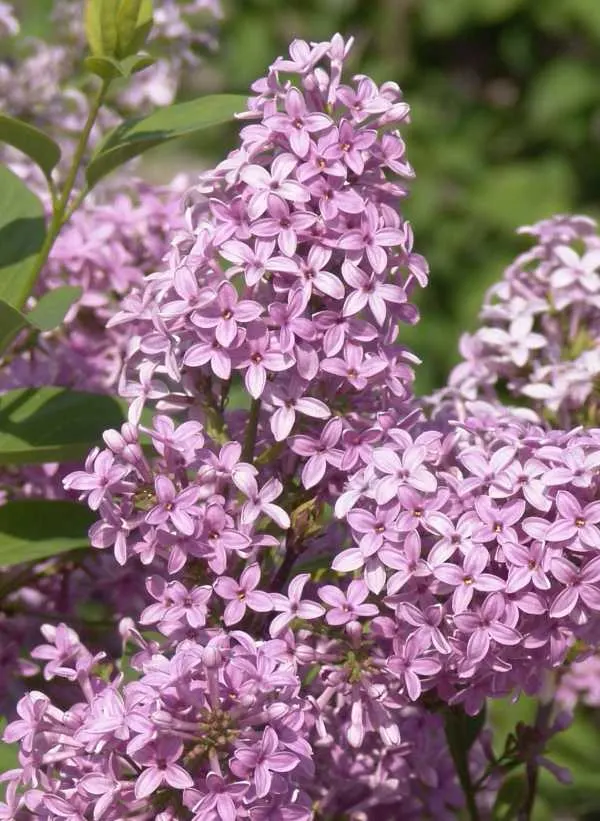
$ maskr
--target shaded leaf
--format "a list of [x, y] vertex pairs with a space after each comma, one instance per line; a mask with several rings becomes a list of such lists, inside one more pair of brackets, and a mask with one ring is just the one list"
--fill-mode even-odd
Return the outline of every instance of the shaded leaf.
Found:
[[451, 749], [456, 748], [463, 752], [468, 752], [478, 737], [485, 724], [486, 718], [486, 711], [485, 706], [480, 712], [474, 716], [467, 715], [461, 707], [448, 707], [444, 712], [446, 733]]
[[25, 317], [27, 321], [41, 331], [49, 331], [54, 329], [62, 323], [71, 305], [81, 297], [83, 290], [80, 286], [62, 286], [48, 292], [41, 297], [37, 304]]
[[109, 396], [82, 392], [53, 387], [44, 387], [12, 390], [0, 396], [0, 464], [60, 462], [81, 458], [95, 445], [99, 443], [104, 430], [121, 426], [126, 414], [126, 403]]
[[162, 108], [146, 118], [126, 121], [115, 129], [98, 148], [87, 169], [87, 180], [90, 187], [96, 184], [99, 180], [124, 163], [150, 149], [174, 139], [192, 134], [197, 131], [232, 120], [235, 113], [245, 109], [246, 100], [245, 96], [224, 94], [204, 97], [199, 99]]
[[59, 500], [22, 500], [8, 503], [0, 507], [0, 566], [10, 566], [49, 557], [70, 551], [89, 547], [88, 530], [97, 518], [94, 513], [84, 506], [75, 502]]
[[61, 155], [61, 149], [54, 140], [42, 131], [35, 127], [5, 114], [0, 114], [0, 140], [9, 144], [24, 153], [40, 167], [48, 179], [52, 171], [59, 162]]
[[2, 300], [0, 300], [0, 355], [5, 350], [19, 332], [28, 325], [27, 319], [18, 310]]
[[45, 237], [45, 222], [43, 206], [40, 201], [18, 177], [6, 167], [0, 166], [0, 298], [16, 308], [23, 306], [35, 283], [32, 273], [35, 257], [42, 247]]
[[497, 793], [492, 812], [492, 817], [493, 821], [513, 821], [517, 816], [518, 810], [522, 805], [525, 799], [527, 792], [527, 785], [525, 773], [521, 772], [512, 774], [505, 779]]
[[139, 72], [155, 64], [156, 60], [149, 55], [141, 54], [137, 54], [125, 58], [121, 61], [121, 65], [127, 77]]

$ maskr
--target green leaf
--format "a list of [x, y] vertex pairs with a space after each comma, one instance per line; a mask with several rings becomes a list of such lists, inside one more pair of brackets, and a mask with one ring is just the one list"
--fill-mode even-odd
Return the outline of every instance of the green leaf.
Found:
[[52, 387], [11, 390], [0, 396], [0, 464], [42, 463], [68, 461], [84, 457], [92, 447], [100, 442], [102, 433], [109, 428], [119, 427], [125, 419], [127, 404], [112, 397]]
[[117, 18], [118, 54], [121, 58], [133, 55], [144, 45], [152, 27], [153, 19], [153, 5], [152, 0], [121, 0]]
[[0, 355], [5, 350], [19, 332], [29, 325], [24, 315], [12, 306], [0, 299]]
[[16, 308], [22, 308], [34, 285], [34, 279], [31, 274], [35, 257], [42, 247], [45, 236], [45, 222], [43, 206], [40, 201], [29, 189], [22, 180], [7, 168], [0, 166], [0, 298]]
[[120, 78], [127, 78], [134, 74], [139, 72], [152, 65], [156, 62], [154, 58], [143, 54], [128, 57], [120, 61], [110, 57], [99, 57], [93, 56], [87, 57], [84, 61], [85, 67], [92, 73], [104, 79], [110, 80]]
[[461, 707], [450, 707], [444, 710], [446, 735], [451, 749], [455, 748], [460, 750], [462, 754], [466, 754], [475, 742], [484, 726], [486, 719], [486, 711], [485, 706], [480, 712], [474, 716], [467, 715]]
[[534, 128], [540, 133], [546, 134], [549, 128], [561, 130], [561, 126], [572, 118], [581, 117], [588, 128], [591, 110], [597, 105], [600, 97], [595, 69], [583, 62], [578, 62], [565, 58], [551, 61], [532, 81], [526, 108], [527, 114]]
[[9, 566], [50, 557], [66, 552], [89, 547], [88, 530], [97, 518], [86, 506], [73, 502], [59, 500], [22, 500], [8, 503], [0, 507], [0, 565]]
[[492, 817], [493, 821], [514, 821], [518, 814], [518, 810], [522, 805], [527, 793], [527, 784], [525, 774], [522, 772], [512, 774], [505, 779], [498, 791], [492, 812]]
[[25, 317], [27, 321], [41, 331], [51, 331], [61, 324], [71, 305], [81, 297], [83, 290], [80, 286], [62, 286], [46, 293], [40, 299], [37, 304]]
[[5, 114], [0, 114], [0, 140], [9, 144], [25, 154], [41, 168], [47, 178], [50, 179], [51, 173], [60, 160], [61, 154], [60, 148], [56, 142], [42, 131], [35, 127]]
[[117, 36], [117, 22], [118, 0], [87, 0], [85, 11], [85, 30], [88, 43], [93, 54], [97, 56], [112, 56], [116, 54], [118, 41]]
[[151, 56], [143, 54], [137, 54], [124, 58], [121, 62], [122, 69], [124, 70], [127, 77], [139, 72], [155, 64], [156, 60]]
[[114, 58], [106, 56], [90, 56], [84, 59], [84, 65], [87, 70], [105, 80], [110, 80], [120, 78], [127, 76], [124, 72], [120, 63]]
[[122, 164], [152, 148], [177, 138], [192, 134], [200, 130], [231, 120], [235, 113], [245, 108], [246, 96], [225, 94], [204, 97], [199, 99], [162, 108], [146, 118], [126, 121], [115, 129], [98, 148], [87, 169], [87, 180], [90, 187]]

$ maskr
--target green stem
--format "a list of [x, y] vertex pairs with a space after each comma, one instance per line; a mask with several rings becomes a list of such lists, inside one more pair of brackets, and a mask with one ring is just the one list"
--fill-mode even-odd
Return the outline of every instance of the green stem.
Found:
[[53, 214], [44, 243], [37, 258], [32, 276], [34, 283], [47, 261], [53, 246], [63, 226], [75, 209], [82, 201], [85, 195], [85, 190], [79, 194], [74, 202], [74, 207], [69, 208], [69, 204], [79, 171], [81, 167], [92, 129], [94, 125], [110, 84], [111, 80], [104, 80], [92, 102], [87, 119], [78, 141], [72, 163], [68, 173], [60, 196], [54, 201]]
[[251, 404], [242, 453], [242, 461], [252, 464], [254, 456], [254, 452], [258, 429], [258, 425], [261, 403], [261, 399], [253, 399]]
[[447, 742], [460, 784], [465, 797], [467, 814], [470, 821], [480, 821], [480, 815], [476, 800], [477, 789], [472, 779], [469, 767], [469, 750], [474, 740], [468, 738], [465, 732], [465, 720], [468, 721], [459, 708], [448, 708], [445, 719], [445, 730]]
[[[527, 762], [526, 769], [526, 773], [527, 789], [525, 798], [518, 815], [518, 821], [529, 821], [532, 817], [534, 807], [537, 794], [539, 775], [539, 764], [536, 756]], [[534, 728], [542, 740], [546, 735], [551, 721], [554, 708], [554, 702], [552, 699], [548, 701], [541, 701], [538, 705], [535, 719]]]

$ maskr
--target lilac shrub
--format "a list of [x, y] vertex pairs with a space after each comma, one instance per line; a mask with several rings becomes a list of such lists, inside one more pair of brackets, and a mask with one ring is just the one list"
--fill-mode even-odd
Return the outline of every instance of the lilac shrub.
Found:
[[[409, 108], [394, 82], [379, 86], [362, 74], [347, 81], [342, 72], [352, 42], [335, 35], [329, 43], [295, 42], [252, 89], [238, 148], [186, 194], [184, 224], [176, 231], [164, 265], [125, 295], [106, 327], [129, 340], [118, 391], [130, 401], [129, 416], [63, 483], [97, 514], [89, 541], [105, 560], [145, 578], [145, 606], [120, 622], [123, 658], [89, 647], [68, 624], [43, 627], [46, 642], [32, 652], [48, 682], [63, 681], [62, 701], [36, 690], [22, 697], [4, 740], [20, 743], [19, 767], [9, 773], [5, 818], [51, 820], [65, 818], [213, 821], [296, 821], [344, 817], [353, 821], [455, 819], [464, 808], [474, 821], [490, 808], [505, 771], [525, 763], [529, 775], [545, 763], [543, 746], [566, 723], [550, 709], [559, 672], [579, 654], [597, 649], [600, 588], [598, 473], [600, 446], [598, 429], [576, 426], [585, 395], [561, 429], [565, 408], [510, 409], [501, 404], [500, 385], [527, 397], [526, 384], [541, 384], [583, 326], [587, 302], [577, 288], [558, 298], [568, 276], [552, 266], [575, 266], [590, 290], [592, 266], [554, 248], [587, 222], [557, 220], [539, 227], [540, 246], [513, 266], [493, 303], [495, 325], [477, 339], [488, 348], [453, 375], [448, 391], [422, 404], [412, 393], [414, 355], [400, 342], [402, 325], [419, 320], [412, 296], [427, 283], [427, 263], [413, 248], [413, 233], [401, 210], [413, 175], [399, 129], [409, 121]], [[521, 693], [539, 697], [541, 708], [534, 736], [520, 730], [498, 757], [483, 726], [486, 700]], [[521, 323], [508, 326], [508, 316], [519, 308]], [[529, 814], [535, 794], [524, 797], [523, 812]]]

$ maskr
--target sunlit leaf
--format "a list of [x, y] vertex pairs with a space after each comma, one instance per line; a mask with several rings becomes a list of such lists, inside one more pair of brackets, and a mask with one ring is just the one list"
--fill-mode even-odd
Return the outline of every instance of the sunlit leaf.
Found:
[[224, 94], [204, 97], [197, 100], [177, 104], [160, 109], [148, 117], [140, 120], [129, 120], [117, 127], [97, 150], [87, 169], [87, 180], [90, 187], [122, 164], [152, 148], [170, 141], [231, 120], [235, 114], [245, 108], [246, 98], [240, 95], [230, 95]]

